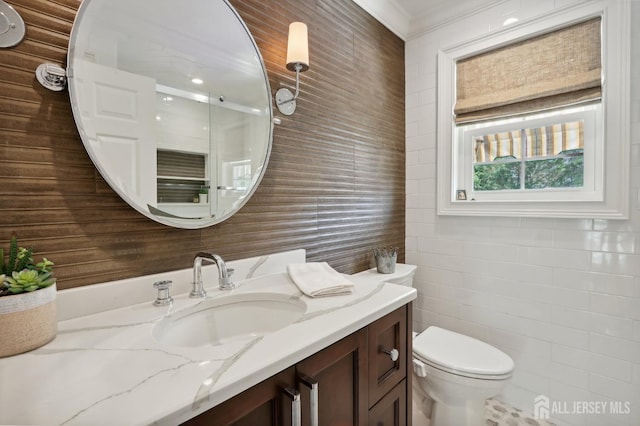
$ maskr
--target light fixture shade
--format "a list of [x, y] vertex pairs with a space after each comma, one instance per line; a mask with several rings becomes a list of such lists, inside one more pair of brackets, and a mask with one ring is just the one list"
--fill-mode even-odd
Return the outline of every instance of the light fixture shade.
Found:
[[308, 38], [307, 29], [307, 25], [301, 22], [292, 22], [289, 27], [287, 58], [287, 69], [294, 71], [296, 64], [300, 64], [302, 67], [299, 71], [306, 71], [309, 67]]

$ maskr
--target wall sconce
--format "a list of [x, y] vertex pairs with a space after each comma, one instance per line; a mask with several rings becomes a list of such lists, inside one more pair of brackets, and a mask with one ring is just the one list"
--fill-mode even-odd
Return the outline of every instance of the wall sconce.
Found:
[[299, 94], [299, 74], [309, 69], [308, 39], [307, 28], [306, 24], [299, 22], [292, 22], [289, 27], [287, 57], [287, 62], [286, 66], [288, 70], [296, 72], [296, 89], [294, 95], [288, 88], [280, 88], [276, 93], [275, 97], [276, 105], [281, 113], [285, 115], [292, 115], [296, 108], [296, 100]]

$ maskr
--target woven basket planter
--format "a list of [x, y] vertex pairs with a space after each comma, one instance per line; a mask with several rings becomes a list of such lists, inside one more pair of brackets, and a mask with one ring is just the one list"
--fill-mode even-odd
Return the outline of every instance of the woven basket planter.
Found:
[[30, 351], [46, 344], [55, 338], [57, 330], [56, 297], [56, 285], [54, 284], [46, 288], [30, 292], [0, 297], [0, 357], [6, 357]]

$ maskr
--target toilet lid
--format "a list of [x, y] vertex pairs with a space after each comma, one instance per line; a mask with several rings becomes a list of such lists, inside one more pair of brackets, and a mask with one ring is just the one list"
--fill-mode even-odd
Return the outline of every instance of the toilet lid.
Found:
[[431, 326], [413, 340], [413, 352], [420, 359], [438, 368], [462, 375], [481, 376], [498, 376], [511, 374], [514, 366], [513, 360], [506, 354], [494, 347], [486, 343], [468, 336], [437, 327]]

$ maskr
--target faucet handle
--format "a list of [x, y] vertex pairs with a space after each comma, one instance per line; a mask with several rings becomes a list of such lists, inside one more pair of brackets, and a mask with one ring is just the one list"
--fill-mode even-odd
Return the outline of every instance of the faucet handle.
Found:
[[172, 285], [172, 280], [164, 280], [160, 281], [154, 283], [153, 285], [158, 291], [157, 299], [153, 302], [154, 306], [164, 306], [171, 305], [174, 299], [170, 295], [170, 288]]
[[220, 277], [219, 278], [219, 289], [222, 290], [231, 290], [235, 289], [235, 285], [231, 278], [231, 277], [235, 271], [233, 268], [227, 268], [225, 265], [225, 273]]

